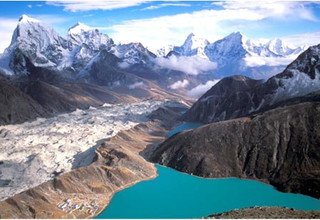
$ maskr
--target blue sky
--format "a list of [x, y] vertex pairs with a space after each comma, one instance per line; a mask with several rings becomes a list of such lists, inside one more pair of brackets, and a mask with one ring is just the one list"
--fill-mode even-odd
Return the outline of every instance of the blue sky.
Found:
[[0, 2], [0, 52], [10, 44], [11, 36], [20, 15], [25, 14], [38, 19], [51, 26], [62, 35], [66, 35], [68, 28], [79, 21], [88, 25], [96, 27], [113, 38], [115, 42], [125, 43], [135, 41], [141, 42], [152, 50], [156, 49], [169, 44], [181, 45], [187, 36], [191, 32], [212, 42], [227, 35], [232, 32], [239, 31], [251, 39], [260, 39], [283, 38], [293, 44], [313, 44], [320, 43], [320, 2], [277, 1], [273, 0], [265, 1], [244, 0], [240, 1], [167, 1], [133, 0], [73, 0], [59, 1], [26, 1]]

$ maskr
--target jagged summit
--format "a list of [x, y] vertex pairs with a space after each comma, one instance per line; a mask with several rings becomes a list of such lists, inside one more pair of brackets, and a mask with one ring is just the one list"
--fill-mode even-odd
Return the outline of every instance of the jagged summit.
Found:
[[185, 47], [187, 49], [192, 49], [190, 50], [205, 46], [209, 44], [208, 40], [198, 37], [193, 33], [190, 33], [184, 43], [182, 47]]
[[184, 43], [191, 41], [192, 41], [195, 36], [195, 34], [194, 33], [190, 33], [187, 37]]
[[[222, 67], [229, 66], [231, 62], [232, 63], [237, 63], [237, 65], [239, 65], [239, 61], [244, 58], [247, 52], [244, 48], [242, 40], [243, 36], [240, 32], [234, 32], [223, 38], [213, 43], [208, 45], [205, 49], [205, 53], [209, 60], [214, 61], [212, 62], [217, 62], [220, 67]], [[227, 69], [227, 71], [233, 72], [232, 71], [234, 70]]]
[[2, 58], [0, 62], [4, 63], [6, 64], [1, 66], [8, 72], [13, 72], [16, 74], [27, 74], [27, 63], [29, 62], [38, 67], [50, 67], [57, 66], [64, 59], [64, 54], [66, 54], [68, 50], [68, 45], [67, 41], [63, 38], [52, 28], [47, 26], [39, 20], [32, 18], [27, 15], [22, 15], [19, 19], [19, 21], [15, 30], [12, 37], [10, 46], [6, 49]]
[[79, 33], [91, 30], [95, 29], [94, 28], [80, 22], [77, 22], [77, 23], [68, 29], [68, 34], [79, 34]]
[[234, 32], [226, 36], [225, 39], [235, 39], [242, 40], [243, 36], [244, 36], [241, 32], [237, 31], [235, 32]]
[[205, 39], [197, 37], [194, 33], [190, 33], [187, 37], [183, 44], [184, 45], [182, 45], [178, 47], [177, 46], [173, 48], [173, 51], [183, 56], [191, 56], [198, 55], [205, 58], [204, 49], [209, 43], [209, 41]]
[[24, 14], [22, 15], [21, 15], [19, 19], [19, 23], [32, 22], [37, 23], [41, 22], [40, 21], [34, 18], [27, 16], [29, 15]]

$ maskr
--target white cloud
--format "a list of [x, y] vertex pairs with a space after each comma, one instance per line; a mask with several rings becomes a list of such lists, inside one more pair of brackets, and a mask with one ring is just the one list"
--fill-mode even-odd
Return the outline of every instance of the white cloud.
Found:
[[164, 68], [185, 72], [187, 74], [193, 75], [197, 75], [203, 72], [208, 71], [215, 69], [217, 67], [216, 63], [214, 63], [206, 59], [196, 56], [189, 57], [181, 56], [175, 56], [173, 55], [168, 58], [163, 57], [159, 57], [155, 59], [156, 64]]
[[242, 20], [251, 21], [260, 20], [266, 17], [253, 10], [244, 9], [236, 10], [228, 10], [202, 10], [189, 13], [185, 13], [169, 16], [164, 16], [146, 19], [129, 20], [112, 26], [107, 28], [110, 36], [114, 39], [123, 43], [128, 43], [133, 41], [137, 42], [141, 42], [145, 45], [152, 51], [156, 51], [159, 47], [159, 45], [166, 45], [170, 44], [175, 45], [181, 45], [186, 36], [192, 32], [207, 39], [212, 42], [234, 31], [226, 26], [221, 24], [221, 22], [228, 21], [237, 21]]
[[100, 10], [110, 10], [119, 8], [123, 8], [135, 6], [150, 1], [148, 0], [54, 0], [52, 1], [47, 1], [47, 4], [52, 5], [64, 7], [65, 10], [75, 12], [79, 11]]
[[128, 20], [112, 26], [108, 27], [108, 31], [114, 39], [123, 43], [128, 43], [132, 41], [141, 42], [148, 47], [151, 51], [156, 52], [160, 45], [181, 45], [186, 36], [192, 32], [213, 42], [232, 32], [237, 31], [242, 28], [255, 28], [252, 21], [257, 21], [269, 18], [284, 20], [293, 19], [293, 20], [302, 19], [315, 21], [317, 19], [310, 7], [307, 8], [308, 2], [276, 1], [271, 0], [271, 2], [267, 1], [230, 1], [216, 2], [212, 4], [219, 4], [222, 8], [218, 10], [211, 9], [195, 11], [191, 13], [184, 13], [173, 15], [156, 17], [152, 18]]
[[118, 63], [118, 66], [123, 69], [125, 69], [131, 66], [130, 64], [124, 61], [125, 62], [122, 62]]
[[285, 37], [282, 39], [289, 43], [295, 46], [299, 46], [303, 45], [310, 46], [316, 45], [320, 43], [320, 31], [316, 32], [314, 32], [301, 34], [293, 35]]
[[134, 83], [128, 86], [129, 89], [144, 88], [145, 86], [146, 85], [142, 82], [138, 82]]
[[192, 6], [190, 4], [182, 3], [164, 3], [162, 4], [149, 6], [145, 8], [141, 9], [142, 10], [154, 10], [159, 9], [165, 7], [188, 7]]
[[176, 90], [176, 89], [185, 88], [188, 84], [189, 86], [189, 81], [185, 79], [181, 81], [178, 81], [174, 83], [169, 86], [170, 88]]
[[218, 80], [209, 80], [211, 81], [207, 81], [205, 84], [201, 84], [195, 87], [188, 92], [187, 95], [191, 97], [198, 98], [204, 94], [206, 92], [213, 86], [220, 81]]
[[270, 57], [252, 56], [248, 56], [244, 58], [244, 60], [246, 64], [246, 66], [250, 67], [267, 66], [279, 66], [283, 65], [284, 66], [289, 64], [294, 60], [296, 59], [299, 54], [296, 54], [298, 55], [287, 57]]
[[306, 7], [310, 2], [306, 1], [293, 1], [265, 0], [260, 1], [252, 0], [245, 0], [239, 1], [229, 0], [227, 1], [215, 2], [212, 4], [221, 5], [224, 9], [233, 10], [241, 10], [245, 9], [254, 10], [258, 12], [262, 15], [266, 17], [272, 17], [288, 19], [289, 18], [298, 18], [306, 20], [316, 21], [318, 20], [314, 14], [312, 10], [311, 10]]

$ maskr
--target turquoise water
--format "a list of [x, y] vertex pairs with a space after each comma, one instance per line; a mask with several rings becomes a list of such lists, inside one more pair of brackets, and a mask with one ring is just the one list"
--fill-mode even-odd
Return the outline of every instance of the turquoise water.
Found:
[[180, 132], [185, 130], [192, 129], [196, 128], [202, 125], [201, 123], [183, 123], [179, 125], [172, 130], [167, 133], [167, 136], [170, 137]]
[[[141, 182], [131, 187], [116, 193], [110, 204], [97, 218], [198, 218], [206, 216], [210, 214], [228, 211], [234, 209], [255, 206], [283, 206], [303, 210], [320, 210], [320, 200], [298, 194], [286, 193], [282, 193], [276, 190], [272, 186], [253, 180], [245, 180], [234, 178], [205, 179], [178, 172], [172, 169], [157, 165], [158, 173], [158, 177], [152, 180]], [[188, 128], [188, 125], [183, 126]]]

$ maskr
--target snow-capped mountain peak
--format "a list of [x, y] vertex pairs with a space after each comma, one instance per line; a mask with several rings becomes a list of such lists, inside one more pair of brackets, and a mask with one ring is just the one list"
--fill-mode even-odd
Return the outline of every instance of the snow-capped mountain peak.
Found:
[[266, 46], [269, 50], [271, 52], [277, 55], [284, 55], [286, 54], [288, 49], [291, 49], [287, 47], [283, 42], [283, 41], [277, 38], [276, 39], [270, 40], [266, 45]]
[[19, 19], [19, 23], [28, 23], [32, 22], [35, 23], [39, 23], [40, 21], [34, 18], [32, 18], [27, 15], [23, 14], [24, 15], [21, 15]]
[[201, 47], [203, 48], [210, 43], [209, 42], [209, 41], [205, 39], [197, 37], [197, 36], [192, 33], [190, 33], [184, 43], [182, 47], [186, 49], [184, 50], [193, 50]]
[[206, 57], [204, 51], [205, 47], [209, 44], [209, 41], [205, 39], [197, 37], [195, 34], [191, 33], [187, 36], [187, 37], [182, 46], [178, 47], [177, 46], [173, 48], [173, 51], [183, 56], [191, 56], [198, 55], [201, 57], [207, 58]]
[[242, 39], [243, 39], [243, 35], [239, 32], [234, 32], [224, 38], [213, 43], [208, 45], [205, 49], [205, 53], [209, 60], [213, 61], [218, 63], [218, 65], [223, 66], [227, 65], [228, 62], [238, 61], [242, 59], [245, 55], [248, 52], [244, 49]]
[[78, 23], [71, 27], [68, 31], [68, 38], [74, 46], [75, 45], [80, 45], [85, 44], [91, 48], [93, 50], [99, 50], [100, 46], [106, 46], [108, 47], [113, 44], [113, 42], [111, 38], [106, 34], [101, 33], [98, 29], [88, 26], [82, 23], [78, 22]]
[[1, 63], [6, 63], [5, 66], [6, 71], [12, 71], [18, 74], [23, 73], [27, 73], [27, 60], [31, 62], [34, 66], [49, 67], [57, 66], [66, 54], [68, 50], [68, 42], [57, 33], [52, 28], [48, 27], [40, 21], [36, 19], [30, 17], [26, 15], [22, 15], [19, 19], [17, 26], [13, 34], [10, 46], [6, 49], [1, 59]]
[[68, 34], [74, 34], [72, 35], [81, 34], [83, 32], [90, 31], [88, 30], [92, 30], [95, 29], [91, 27], [84, 24], [80, 22], [77, 23], [68, 30]]
[[156, 57], [153, 53], [152, 53], [140, 43], [130, 43], [128, 44], [121, 44], [116, 46], [111, 49], [111, 52], [116, 56], [121, 59], [125, 62], [130, 65], [141, 63], [146, 63]]
[[155, 53], [158, 57], [164, 57], [168, 55], [168, 53], [172, 51], [174, 47], [174, 45], [167, 45], [157, 50]]
[[34, 42], [36, 46], [40, 46], [42, 48], [48, 46], [49, 44], [56, 43], [62, 39], [59, 38], [61, 38], [52, 28], [48, 27], [38, 20], [30, 17], [26, 15], [22, 15], [19, 19], [18, 25], [17, 26], [14, 32], [11, 44], [13, 44], [17, 42], [15, 41], [19, 41], [19, 43], [31, 43], [31, 41], [36, 41], [38, 42]]
[[243, 34], [242, 34], [238, 31], [239, 32], [234, 32], [228, 35], [224, 38], [225, 41], [229, 41], [235, 43], [242, 43], [243, 38]]

